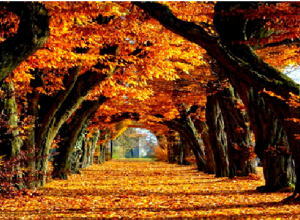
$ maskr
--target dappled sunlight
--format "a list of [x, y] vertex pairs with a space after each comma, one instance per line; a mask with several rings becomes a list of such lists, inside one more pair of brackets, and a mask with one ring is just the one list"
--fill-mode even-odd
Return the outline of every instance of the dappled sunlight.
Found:
[[23, 217], [28, 219], [74, 217], [104, 218], [117, 217], [140, 218], [175, 218], [216, 217], [220, 218], [231, 217], [236, 218], [241, 217], [248, 218], [271, 217], [300, 217], [300, 205], [294, 204], [285, 204], [281, 201], [291, 193], [259, 193], [255, 188], [264, 184], [264, 180], [255, 180], [246, 177], [233, 179], [223, 178], [215, 178], [211, 175], [197, 172], [194, 166], [182, 166], [160, 162], [121, 162], [111, 161], [101, 165], [94, 165], [82, 171], [82, 174], [71, 175], [69, 180], [54, 180], [38, 191], [42, 194], [35, 197], [28, 195], [11, 199], [1, 199], [0, 217]]

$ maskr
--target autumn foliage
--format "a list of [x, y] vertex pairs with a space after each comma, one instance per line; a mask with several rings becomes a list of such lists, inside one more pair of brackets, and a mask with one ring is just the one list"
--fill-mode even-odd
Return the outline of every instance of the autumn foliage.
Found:
[[155, 145], [157, 146], [153, 147], [154, 154], [153, 152], [152, 155], [157, 161], [161, 161], [166, 162], [168, 161], [168, 153], [167, 149], [163, 149], [160, 145]]
[[[1, 160], [0, 165], [0, 195], [3, 197], [14, 197], [22, 195], [26, 195], [29, 192], [26, 188], [35, 188], [34, 183], [44, 176], [42, 173], [37, 170], [32, 170], [28, 169], [28, 164], [34, 161], [43, 159], [41, 158], [34, 158], [30, 156], [34, 151], [38, 151], [38, 149], [32, 149], [29, 151], [22, 151], [17, 155], [15, 157], [11, 157], [6, 159], [4, 157], [0, 157]], [[48, 176], [49, 179], [49, 173]]]
[[112, 161], [101, 165], [95, 165], [84, 170], [81, 175], [74, 175], [68, 180], [54, 180], [44, 188], [35, 191], [41, 195], [35, 196], [29, 190], [26, 195], [13, 198], [1, 198], [0, 218], [19, 218], [32, 219], [49, 218], [53, 219], [60, 218], [164, 218], [225, 218], [259, 218], [263, 217], [271, 218], [300, 217], [299, 205], [279, 202], [291, 193], [286, 192], [268, 193], [260, 193], [255, 190], [256, 186], [262, 185], [264, 180], [238, 177], [232, 180], [227, 178], [214, 178], [213, 176], [197, 172], [194, 166], [182, 166], [160, 162], [116, 162]]
[[[289, 187], [296, 192], [289, 198], [300, 198], [300, 133], [300, 87], [283, 72], [299, 68], [300, 58], [300, 6], [299, 2], [133, 2], [50, 2], [0, 3], [0, 193], [3, 198], [0, 202], [0, 218], [44, 218], [184, 218], [258, 218], [263, 215], [271, 218], [300, 217], [299, 206], [282, 200], [292, 194], [284, 191]], [[108, 160], [109, 141], [117, 138], [129, 127], [145, 128], [156, 134], [159, 144], [153, 148], [157, 163], [124, 163]], [[257, 176], [254, 158], [261, 157], [264, 173], [260, 170]], [[56, 179], [46, 185], [50, 175], [54, 178], [69, 179], [64, 181]], [[57, 151], [56, 156], [50, 159], [50, 151]], [[281, 191], [276, 193], [263, 193], [269, 191]]]

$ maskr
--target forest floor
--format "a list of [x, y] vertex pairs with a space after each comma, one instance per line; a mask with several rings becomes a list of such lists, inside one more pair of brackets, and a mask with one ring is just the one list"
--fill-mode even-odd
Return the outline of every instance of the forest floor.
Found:
[[128, 162], [110, 161], [100, 165], [94, 165], [82, 171], [82, 174], [73, 175], [67, 180], [54, 180], [39, 190], [40, 196], [22, 196], [9, 199], [0, 197], [0, 219], [80, 219], [84, 217], [88, 219], [119, 218], [159, 219], [163, 218], [180, 219], [196, 219], [201, 217], [234, 219], [287, 218], [300, 218], [300, 204], [285, 204], [282, 200], [292, 194], [283, 192], [273, 193], [261, 193], [255, 190], [257, 186], [264, 185], [264, 180], [249, 177], [229, 179], [225, 178], [214, 178], [214, 176], [197, 172], [194, 166], [182, 166], [160, 162]]

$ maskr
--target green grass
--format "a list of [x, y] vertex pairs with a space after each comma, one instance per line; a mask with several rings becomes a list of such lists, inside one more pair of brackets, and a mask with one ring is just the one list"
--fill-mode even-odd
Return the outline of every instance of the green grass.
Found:
[[125, 161], [123, 162], [127, 161], [126, 162], [130, 161], [139, 162], [139, 161], [142, 162], [153, 162], [157, 160], [154, 158], [119, 158], [117, 159], [113, 159], [113, 161]]

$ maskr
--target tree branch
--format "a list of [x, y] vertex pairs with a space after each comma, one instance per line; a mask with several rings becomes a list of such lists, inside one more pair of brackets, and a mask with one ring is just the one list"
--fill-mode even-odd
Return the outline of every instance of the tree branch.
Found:
[[20, 17], [20, 21], [18, 31], [14, 36], [9, 38], [0, 44], [0, 83], [23, 61], [43, 46], [48, 38], [49, 34], [49, 16], [48, 12], [45, 7], [41, 3], [35, 2], [11, 2], [7, 3], [1, 1], [0, 6], [8, 8], [7, 10], [14, 13]]

